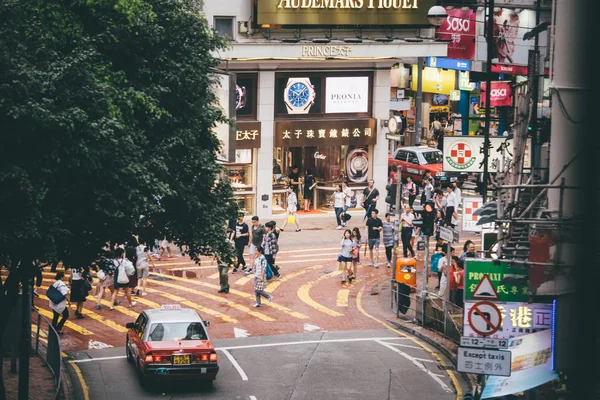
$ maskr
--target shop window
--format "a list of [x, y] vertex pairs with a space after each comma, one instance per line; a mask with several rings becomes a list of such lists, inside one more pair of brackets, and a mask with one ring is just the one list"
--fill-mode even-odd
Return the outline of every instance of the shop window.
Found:
[[255, 185], [255, 181], [253, 163], [253, 149], [236, 150], [236, 162], [223, 164], [227, 169], [229, 178], [233, 189], [235, 198], [241, 210], [246, 214], [254, 213]]

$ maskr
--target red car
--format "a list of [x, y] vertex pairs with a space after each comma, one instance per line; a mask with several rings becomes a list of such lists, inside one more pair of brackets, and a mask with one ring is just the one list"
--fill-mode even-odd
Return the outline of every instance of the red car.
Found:
[[408, 146], [397, 148], [393, 155], [388, 158], [388, 170], [394, 163], [398, 166], [403, 182], [407, 176], [410, 176], [414, 182], [421, 183], [426, 170], [429, 170], [437, 182], [451, 182], [456, 180], [460, 182], [467, 180], [468, 176], [466, 173], [450, 172], [443, 172], [443, 154], [440, 150], [426, 146]]
[[210, 384], [214, 381], [219, 370], [217, 354], [205, 328], [210, 325], [208, 321], [203, 321], [200, 316], [195, 310], [183, 308], [175, 305], [156, 309], [145, 310], [140, 314], [135, 323], [127, 323], [126, 352], [127, 360], [135, 365], [138, 370], [141, 383], [146, 384], [152, 381], [187, 379], [202, 380]]

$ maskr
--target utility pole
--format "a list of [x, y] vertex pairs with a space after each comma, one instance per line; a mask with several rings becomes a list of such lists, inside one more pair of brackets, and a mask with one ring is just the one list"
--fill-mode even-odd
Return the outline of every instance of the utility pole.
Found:
[[400, 216], [401, 192], [401, 171], [399, 168], [397, 176], [395, 209], [394, 232], [394, 241], [393, 264], [392, 269], [394, 278], [395, 280], [395, 275], [397, 260], [398, 256], [397, 256], [400, 237], [397, 241], [395, 237], [399, 233], [400, 220]]
[[492, 63], [492, 55], [494, 51], [494, 19], [493, 15], [494, 5], [494, 0], [488, 0], [487, 7], [487, 51], [486, 74], [486, 90], [485, 97], [486, 101], [485, 116], [484, 139], [484, 149], [483, 182], [482, 199], [484, 203], [487, 201], [488, 171], [489, 146], [490, 144], [490, 126], [491, 108], [490, 104]]
[[[535, 168], [539, 162], [538, 151], [538, 141], [539, 137], [538, 132], [538, 120], [537, 116], [538, 112], [538, 103], [540, 99], [538, 99], [540, 79], [540, 71], [541, 69], [543, 74], [543, 68], [540, 68], [541, 62], [539, 51], [539, 34], [536, 34], [534, 40], [534, 56], [536, 61], [534, 64], [537, 70], [533, 71], [529, 71], [529, 76], [533, 76], [533, 79], [531, 83], [532, 93], [531, 124], [532, 130], [530, 155], [532, 172], [534, 179], [533, 183], [535, 183]], [[535, 26], [540, 26], [541, 0], [536, 0], [536, 9]]]

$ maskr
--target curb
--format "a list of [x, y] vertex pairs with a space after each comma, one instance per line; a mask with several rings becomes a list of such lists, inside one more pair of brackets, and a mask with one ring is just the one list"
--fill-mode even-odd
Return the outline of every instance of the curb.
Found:
[[[456, 356], [447, 349], [439, 344], [439, 343], [416, 330], [408, 327], [395, 321], [386, 318], [387, 322], [404, 331], [410, 334], [415, 336], [431, 345], [441, 352], [447, 358], [452, 362], [453, 366], [455, 366], [457, 362]], [[460, 372], [455, 370], [456, 373], [461, 375], [461, 376], [465, 382], [469, 383], [473, 386], [477, 385], [476, 379], [468, 373]], [[427, 330], [430, 332], [434, 332], [436, 331]]]

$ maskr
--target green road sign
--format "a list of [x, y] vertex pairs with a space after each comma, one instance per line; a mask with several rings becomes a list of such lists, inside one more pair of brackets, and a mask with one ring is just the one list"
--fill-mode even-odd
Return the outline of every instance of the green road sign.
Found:
[[529, 299], [528, 276], [528, 272], [526, 268], [512, 267], [510, 263], [500, 261], [499, 265], [494, 264], [492, 260], [487, 260], [468, 258], [465, 261], [465, 301], [487, 300], [491, 301], [508, 302], [527, 302]]

